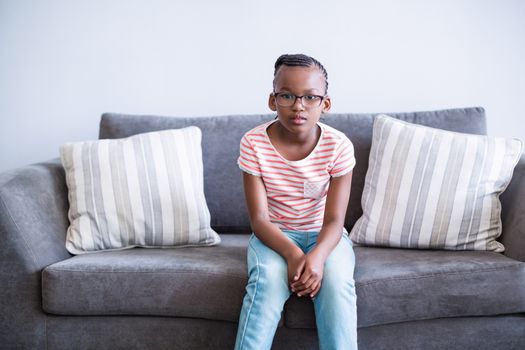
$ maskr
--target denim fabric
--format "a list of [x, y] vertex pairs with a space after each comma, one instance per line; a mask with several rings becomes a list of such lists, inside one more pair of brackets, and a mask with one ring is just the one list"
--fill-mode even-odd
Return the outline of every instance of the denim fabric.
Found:
[[[235, 349], [270, 349], [280, 319], [284, 304], [291, 294], [287, 278], [287, 265], [286, 260], [252, 234], [249, 242], [247, 259], [249, 278], [240, 316]], [[331, 349], [357, 349], [357, 326], [355, 286], [353, 276], [355, 260], [352, 244], [347, 235], [343, 234], [342, 238], [326, 260], [324, 270], [321, 289], [313, 301], [316, 318], [320, 349], [324, 350]], [[317, 243], [318, 232], [282, 231], [285, 235], [306, 253], [310, 252]]]

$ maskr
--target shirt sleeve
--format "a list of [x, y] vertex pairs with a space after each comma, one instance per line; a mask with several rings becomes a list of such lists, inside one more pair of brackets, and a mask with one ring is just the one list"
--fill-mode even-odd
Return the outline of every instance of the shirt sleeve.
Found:
[[252, 175], [262, 177], [259, 161], [256, 153], [252, 144], [247, 136], [248, 135], [244, 135], [240, 143], [240, 154], [237, 162], [240, 169], [245, 172]]
[[352, 171], [355, 166], [356, 162], [354, 154], [354, 149], [353, 145], [350, 140], [345, 136], [337, 149], [336, 148], [335, 155], [333, 166], [329, 173], [331, 177], [339, 177], [347, 174]]

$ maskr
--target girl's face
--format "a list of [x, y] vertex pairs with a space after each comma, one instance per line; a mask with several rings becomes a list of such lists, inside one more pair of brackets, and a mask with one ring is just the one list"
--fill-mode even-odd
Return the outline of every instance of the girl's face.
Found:
[[[279, 121], [286, 130], [295, 133], [302, 133], [314, 130], [320, 117], [323, 112], [327, 112], [330, 108], [331, 104], [330, 98], [325, 95], [326, 91], [325, 78], [321, 71], [316, 66], [306, 67], [301, 67], [281, 66], [278, 71], [275, 80], [274, 92], [269, 96], [269, 106], [271, 110], [277, 112]], [[298, 96], [305, 96], [302, 98], [294, 98]], [[314, 96], [319, 96], [324, 97], [320, 99]]]

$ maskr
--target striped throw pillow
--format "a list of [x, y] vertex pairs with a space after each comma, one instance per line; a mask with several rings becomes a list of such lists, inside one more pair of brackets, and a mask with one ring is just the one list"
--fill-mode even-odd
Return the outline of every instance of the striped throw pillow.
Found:
[[351, 231], [351, 239], [358, 244], [393, 247], [431, 249], [504, 251], [504, 246], [495, 239], [501, 235], [500, 203], [499, 196], [509, 183], [521, 153], [521, 140], [456, 133], [408, 123], [382, 115], [374, 120], [372, 145], [362, 198], [363, 214]]
[[210, 228], [210, 214], [205, 200], [203, 186], [203, 169], [201, 149], [201, 130], [195, 126], [182, 129], [145, 133], [122, 139], [90, 141], [64, 144], [60, 149], [61, 160], [65, 170], [70, 202], [69, 217], [70, 225], [67, 231], [66, 249], [73, 254], [104, 250], [115, 250], [136, 247], [160, 247], [212, 245], [220, 243], [220, 236]]

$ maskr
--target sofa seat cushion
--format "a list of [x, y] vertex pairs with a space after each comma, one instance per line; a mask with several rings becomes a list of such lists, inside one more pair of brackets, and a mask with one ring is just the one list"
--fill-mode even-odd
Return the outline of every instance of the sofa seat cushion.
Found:
[[246, 271], [246, 251], [249, 235], [235, 234], [222, 235], [222, 242], [219, 246], [164, 249], [150, 249], [138, 248], [122, 251], [106, 251], [76, 256], [49, 266], [44, 269], [42, 279], [43, 308], [47, 313], [62, 315], [150, 315], [201, 318], [214, 320], [237, 321], [239, 316], [247, 278]]
[[[386, 248], [376, 248], [355, 246], [356, 262], [355, 274], [357, 299], [358, 326], [362, 327], [408, 321], [461, 316], [485, 316], [521, 312], [525, 312], [525, 263], [514, 260], [498, 253], [481, 251], [463, 251], [417, 250]], [[285, 325], [294, 328], [315, 328], [315, 319], [311, 301], [306, 298], [298, 298], [294, 296], [285, 304]]]
[[[45, 312], [62, 315], [151, 315], [188, 317], [237, 322], [247, 281], [246, 252], [249, 235], [223, 234], [219, 246], [166, 249], [150, 249], [136, 248], [128, 251], [100, 252], [79, 256], [48, 266], [43, 272], [43, 304]], [[499, 253], [479, 251], [440, 251], [363, 247], [355, 246], [356, 260], [355, 274], [358, 311], [358, 326], [362, 327], [408, 321], [449, 317], [498, 315], [525, 311], [525, 263], [508, 258]], [[284, 324], [292, 328], [315, 328], [315, 318], [312, 303], [309, 299], [292, 296], [285, 305]]]

